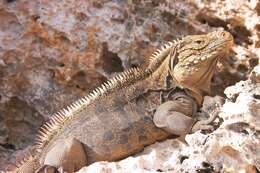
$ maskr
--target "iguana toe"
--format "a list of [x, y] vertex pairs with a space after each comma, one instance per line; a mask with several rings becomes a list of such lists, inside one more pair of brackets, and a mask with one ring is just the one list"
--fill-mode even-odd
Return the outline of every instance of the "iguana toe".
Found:
[[35, 172], [37, 173], [60, 173], [56, 167], [48, 165], [45, 165], [43, 166], [39, 169]]

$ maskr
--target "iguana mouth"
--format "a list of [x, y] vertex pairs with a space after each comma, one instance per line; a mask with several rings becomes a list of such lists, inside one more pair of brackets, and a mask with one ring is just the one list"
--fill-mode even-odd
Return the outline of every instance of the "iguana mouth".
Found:
[[216, 45], [215, 47], [224, 47], [224, 45], [230, 46], [230, 48], [233, 44], [233, 39], [228, 39], [230, 40], [226, 40]]

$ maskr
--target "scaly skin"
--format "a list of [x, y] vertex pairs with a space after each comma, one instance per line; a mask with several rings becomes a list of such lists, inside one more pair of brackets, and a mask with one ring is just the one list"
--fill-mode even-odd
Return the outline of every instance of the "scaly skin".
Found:
[[[203, 100], [203, 96], [209, 93], [210, 82], [215, 70], [218, 59], [224, 56], [233, 44], [233, 38], [228, 32], [220, 31], [211, 33], [204, 35], [196, 35], [184, 37], [183, 39], [167, 44], [161, 49], [151, 56], [150, 65], [143, 70], [138, 68], [127, 71], [110, 80], [87, 96], [77, 101], [71, 105], [52, 116], [48, 122], [46, 122], [40, 130], [31, 154], [23, 160], [13, 172], [20, 172], [29, 173], [37, 171], [40, 173], [45, 172], [54, 172], [58, 167], [60, 172], [74, 172], [84, 166], [94, 162], [103, 160], [112, 161], [124, 158], [141, 150], [146, 146], [158, 141], [168, 138], [172, 134], [182, 135], [188, 133], [193, 125], [196, 112], [197, 105], [200, 106]], [[167, 101], [161, 105], [160, 97], [168, 94]], [[183, 89], [181, 92], [173, 92], [168, 89], [173, 89], [177, 86]], [[174, 122], [183, 122], [181, 127]], [[156, 107], [156, 112], [154, 115], [152, 109]], [[166, 121], [170, 123], [163, 123]]]

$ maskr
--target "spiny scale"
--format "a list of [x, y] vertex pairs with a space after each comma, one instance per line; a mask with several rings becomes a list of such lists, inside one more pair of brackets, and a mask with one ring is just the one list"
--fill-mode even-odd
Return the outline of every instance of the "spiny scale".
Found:
[[20, 166], [24, 164], [25, 162], [29, 162], [28, 161], [33, 159], [33, 157], [31, 153], [30, 152], [26, 153], [26, 154], [23, 158], [22, 160], [18, 161], [18, 163], [16, 163], [16, 166]]
[[30, 153], [32, 152], [26, 152], [23, 157], [22, 159], [16, 160], [14, 164], [15, 168], [11, 168], [11, 171], [10, 169], [1, 171], [0, 169], [0, 173], [24, 173], [23, 168], [25, 168], [29, 166], [27, 165], [32, 166], [31, 164], [33, 164], [34, 158], [32, 154]]
[[149, 57], [150, 61], [148, 67], [146, 70], [148, 72], [152, 72], [158, 68], [158, 67], [164, 59], [165, 58], [165, 54], [168, 54], [169, 53], [171, 48], [175, 46], [173, 45], [177, 45], [177, 42], [169, 42], [165, 44], [161, 47], [161, 49], [156, 50], [155, 53], [154, 52], [150, 58]]
[[124, 84], [125, 81], [134, 80], [139, 76], [143, 74], [142, 70], [141, 70], [137, 68], [133, 68], [126, 71], [111, 79], [94, 90], [88, 95], [76, 101], [70, 105], [56, 113], [51, 117], [50, 118], [48, 122], [44, 123], [45, 124], [41, 127], [39, 132], [36, 138], [36, 148], [39, 153], [45, 145], [56, 131], [61, 128], [67, 119], [72, 117], [75, 114], [80, 111], [88, 105], [94, 100], [102, 96], [104, 96], [112, 90], [117, 88]]
[[173, 42], [169, 42], [167, 43], [162, 46], [161, 47], [161, 48], [156, 50], [149, 58], [149, 64], [151, 64], [156, 63], [154, 62], [158, 60], [158, 55], [159, 57], [161, 53], [170, 47], [173, 46], [174, 43]]

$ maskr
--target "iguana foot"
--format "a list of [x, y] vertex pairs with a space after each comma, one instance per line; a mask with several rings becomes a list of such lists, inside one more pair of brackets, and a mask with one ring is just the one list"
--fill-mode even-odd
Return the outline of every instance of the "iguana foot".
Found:
[[[193, 126], [191, 132], [194, 132], [200, 130], [209, 131], [213, 131], [214, 129], [214, 125], [213, 123], [218, 116], [220, 109], [224, 102], [224, 100], [223, 98], [219, 96], [214, 96], [216, 97], [205, 97], [204, 101], [203, 106], [202, 112], [198, 114], [197, 118], [200, 118]], [[200, 117], [204, 117], [204, 119], [203, 119]], [[205, 117], [209, 117], [207, 118], [205, 120]]]
[[87, 161], [86, 154], [83, 147], [82, 143], [77, 140], [73, 138], [74, 139], [67, 139], [58, 141], [51, 150], [49, 150], [45, 157], [44, 161], [44, 165], [36, 172], [39, 173], [63, 173], [67, 172], [70, 173], [74, 172], [78, 170], [82, 167], [87, 165]]
[[[191, 130], [192, 134], [193, 133], [199, 130], [213, 131], [214, 129], [214, 125], [212, 124], [218, 116], [219, 112], [220, 112], [219, 108], [215, 108], [217, 109], [215, 110], [210, 114], [208, 119], [202, 120], [197, 121], [193, 126]], [[205, 112], [204, 112], [201, 114], [209, 114]]]

